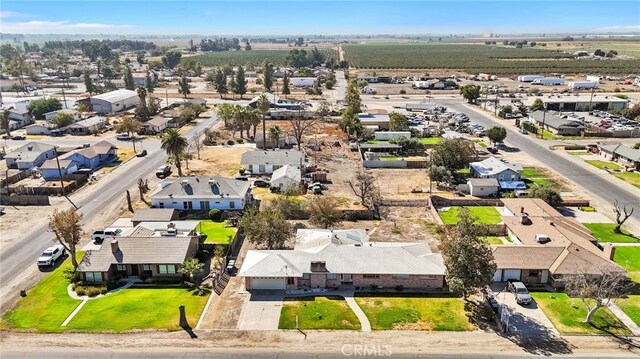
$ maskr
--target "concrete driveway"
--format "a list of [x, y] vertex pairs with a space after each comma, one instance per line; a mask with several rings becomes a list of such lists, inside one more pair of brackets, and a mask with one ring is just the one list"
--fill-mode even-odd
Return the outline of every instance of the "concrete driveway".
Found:
[[253, 291], [246, 302], [240, 317], [238, 324], [238, 329], [243, 330], [277, 330], [278, 328], [280, 313], [283, 305], [284, 291]]
[[523, 306], [516, 303], [515, 297], [512, 293], [505, 290], [499, 291], [506, 286], [506, 282], [504, 285], [496, 287], [492, 286], [496, 300], [510, 313], [508, 329], [509, 333], [516, 334], [525, 337], [543, 337], [552, 334], [558, 335], [558, 332], [550, 321], [534, 300], [529, 306]]

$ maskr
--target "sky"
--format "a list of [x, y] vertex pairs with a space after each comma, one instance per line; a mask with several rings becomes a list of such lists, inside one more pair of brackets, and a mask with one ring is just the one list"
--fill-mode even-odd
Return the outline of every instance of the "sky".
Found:
[[242, 35], [367, 34], [421, 34], [560, 33], [640, 32], [640, 1], [603, 1], [589, 0], [573, 1], [551, 0], [525, 1], [514, 0], [490, 1], [378, 1], [374, 0], [312, 1], [192, 1], [168, 0], [140, 1], [116, 0], [55, 1], [2, 0], [0, 4], [0, 32], [34, 34], [100, 34], [167, 35], [193, 34], [208, 35]]

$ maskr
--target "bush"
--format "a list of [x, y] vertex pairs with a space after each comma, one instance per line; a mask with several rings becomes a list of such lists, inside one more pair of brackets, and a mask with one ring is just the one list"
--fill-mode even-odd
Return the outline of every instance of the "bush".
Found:
[[85, 287], [79, 286], [75, 288], [75, 291], [78, 296], [82, 296], [86, 294], [85, 289]]
[[182, 278], [178, 276], [174, 277], [160, 277], [156, 276], [152, 278], [152, 283], [157, 284], [179, 284], [182, 280]]
[[221, 222], [223, 217], [223, 211], [222, 211], [218, 209], [211, 209], [209, 212], [209, 217], [212, 221], [217, 222]]
[[240, 144], [241, 144], [245, 141], [241, 138], [239, 139], [237, 139], [237, 143]]
[[402, 95], [406, 94], [406, 90], [402, 89], [398, 92]]
[[233, 140], [228, 140], [227, 143], [229, 145], [234, 145], [235, 143], [235, 141]]
[[101, 293], [100, 288], [98, 287], [91, 286], [86, 288], [86, 295], [90, 296], [88, 297], [92, 297], [96, 296]]

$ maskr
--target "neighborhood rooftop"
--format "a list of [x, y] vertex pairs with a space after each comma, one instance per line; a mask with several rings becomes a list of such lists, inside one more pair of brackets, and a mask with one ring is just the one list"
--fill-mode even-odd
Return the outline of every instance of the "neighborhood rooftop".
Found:
[[151, 196], [155, 199], [169, 199], [169, 198], [189, 196], [196, 198], [199, 196], [213, 197], [232, 197], [241, 198], [245, 196], [250, 187], [249, 181], [244, 181], [221, 177], [199, 176], [201, 177], [182, 177], [174, 179], [170, 179], [164, 180], [161, 184], [162, 188]]
[[304, 153], [299, 151], [250, 151], [242, 154], [241, 159], [241, 164], [247, 164], [292, 165], [298, 166], [304, 162]]
[[124, 89], [117, 90], [98, 95], [94, 96], [93, 95], [93, 99], [97, 99], [102, 100], [113, 103], [125, 100], [138, 95], [135, 91]]

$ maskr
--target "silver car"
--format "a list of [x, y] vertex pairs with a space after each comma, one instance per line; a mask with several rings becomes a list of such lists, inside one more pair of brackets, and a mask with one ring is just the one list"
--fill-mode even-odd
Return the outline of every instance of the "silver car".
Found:
[[525, 285], [521, 282], [510, 282], [509, 285], [509, 289], [514, 295], [516, 299], [517, 304], [524, 305], [528, 305], [532, 303], [532, 298], [529, 293]]

